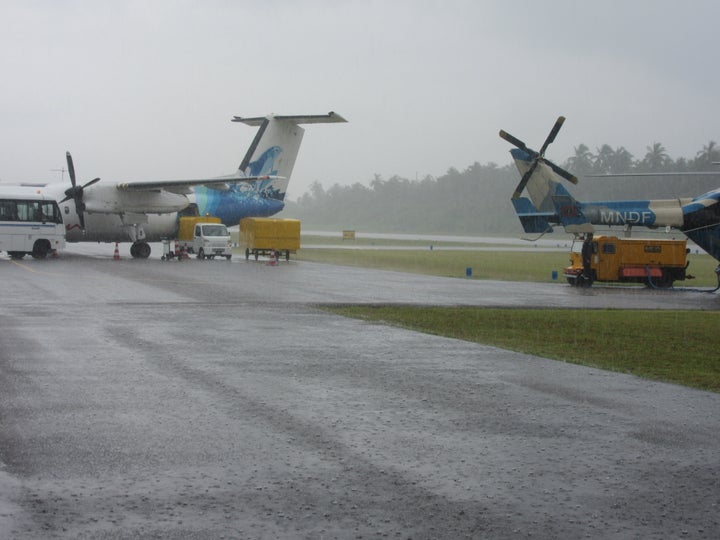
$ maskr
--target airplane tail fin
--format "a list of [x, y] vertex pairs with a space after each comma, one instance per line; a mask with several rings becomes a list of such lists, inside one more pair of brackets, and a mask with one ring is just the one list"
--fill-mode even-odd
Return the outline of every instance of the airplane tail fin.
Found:
[[258, 131], [238, 169], [238, 176], [262, 176], [267, 175], [280, 177], [272, 183], [278, 200], [283, 200], [295, 163], [303, 136], [304, 130], [299, 124], [331, 123], [346, 122], [343, 117], [333, 112], [323, 115], [275, 116], [244, 118], [235, 116], [231, 121], [259, 127]]
[[[517, 214], [526, 232], [540, 233], [552, 231], [551, 223], [562, 225], [566, 232], [575, 233], [582, 233], [593, 232], [594, 228], [587, 217], [583, 213], [583, 205], [576, 200], [559, 181], [555, 169], [544, 162], [537, 163], [525, 181], [530, 199], [523, 197], [515, 197], [511, 199]], [[511, 153], [519, 171], [523, 176], [531, 169], [531, 155], [519, 149], [512, 149]]]
[[[324, 115], [274, 116], [248, 118], [234, 117], [231, 121], [259, 127], [258, 131], [235, 174], [222, 177], [224, 187], [196, 186], [193, 190], [198, 213], [219, 217], [223, 223], [229, 226], [237, 225], [240, 219], [247, 217], [267, 217], [277, 214], [285, 207], [284, 200], [287, 188], [298, 153], [304, 132], [299, 124], [347, 122], [344, 118], [333, 112]], [[251, 175], [253, 179], [243, 180]]]

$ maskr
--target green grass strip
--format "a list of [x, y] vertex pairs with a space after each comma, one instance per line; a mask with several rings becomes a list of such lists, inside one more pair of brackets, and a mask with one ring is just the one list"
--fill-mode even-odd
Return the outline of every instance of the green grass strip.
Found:
[[493, 309], [466, 307], [344, 306], [323, 306], [326, 310], [345, 316], [406, 328], [417, 331], [491, 345], [519, 352], [605, 369], [716, 392], [720, 392], [720, 313], [703, 311], [582, 310], [572, 309], [553, 310], [537, 309]]

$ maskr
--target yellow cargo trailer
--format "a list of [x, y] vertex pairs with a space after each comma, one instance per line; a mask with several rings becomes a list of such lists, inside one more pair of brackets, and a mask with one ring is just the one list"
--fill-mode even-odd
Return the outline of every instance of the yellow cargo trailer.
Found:
[[246, 260], [253, 254], [258, 259], [259, 255], [267, 256], [273, 253], [279, 258], [281, 254], [285, 254], [285, 259], [289, 261], [290, 253], [295, 253], [300, 247], [300, 241], [301, 223], [298, 219], [254, 218], [243, 218], [240, 222], [240, 244], [245, 247]]

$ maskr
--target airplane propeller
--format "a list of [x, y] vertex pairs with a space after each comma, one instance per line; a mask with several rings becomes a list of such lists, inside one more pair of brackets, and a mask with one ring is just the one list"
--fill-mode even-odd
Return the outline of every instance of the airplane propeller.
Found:
[[524, 142], [511, 135], [503, 130], [499, 132], [500, 137], [509, 142], [521, 150], [527, 153], [531, 156], [531, 164], [529, 168], [522, 177], [512, 197], [513, 198], [519, 198], [535, 170], [540, 162], [544, 163], [550, 167], [555, 173], [574, 184], [579, 183], [576, 177], [545, 158], [544, 155], [548, 147], [555, 139], [565, 120], [564, 116], [559, 116], [539, 152], [537, 152], [527, 147]]
[[83, 198], [84, 189], [98, 182], [101, 178], [96, 178], [81, 186], [77, 185], [72, 157], [70, 153], [66, 151], [66, 156], [68, 167], [68, 171], [72, 186], [65, 191], [66, 197], [59, 202], [61, 203], [71, 199], [74, 201], [80, 224], [82, 230], [85, 230], [84, 216], [85, 206]]

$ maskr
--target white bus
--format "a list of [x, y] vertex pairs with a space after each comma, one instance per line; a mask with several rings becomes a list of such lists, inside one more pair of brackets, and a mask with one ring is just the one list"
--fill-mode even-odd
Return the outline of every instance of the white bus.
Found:
[[33, 189], [26, 187], [15, 187], [3, 186], [0, 190], [0, 251], [6, 251], [11, 258], [23, 258], [27, 253], [38, 259], [42, 259], [54, 251], [65, 247], [65, 231], [59, 207], [55, 199], [38, 193]]

